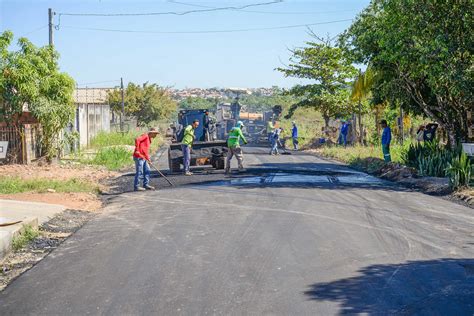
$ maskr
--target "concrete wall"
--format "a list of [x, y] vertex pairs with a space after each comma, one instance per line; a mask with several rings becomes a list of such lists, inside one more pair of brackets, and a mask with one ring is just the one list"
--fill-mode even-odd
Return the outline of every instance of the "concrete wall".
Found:
[[75, 129], [79, 132], [79, 140], [80, 146], [87, 146], [92, 138], [96, 135], [101, 131], [110, 132], [110, 121], [111, 117], [110, 112], [110, 106], [107, 104], [77, 104], [75, 125]]

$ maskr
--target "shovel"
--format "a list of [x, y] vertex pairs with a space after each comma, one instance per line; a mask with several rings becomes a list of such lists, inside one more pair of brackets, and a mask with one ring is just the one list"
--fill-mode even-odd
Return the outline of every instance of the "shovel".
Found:
[[156, 170], [160, 175], [162, 177], [171, 185], [169, 186], [174, 186], [172, 182], [156, 167], [149, 161], [148, 162], [152, 168]]

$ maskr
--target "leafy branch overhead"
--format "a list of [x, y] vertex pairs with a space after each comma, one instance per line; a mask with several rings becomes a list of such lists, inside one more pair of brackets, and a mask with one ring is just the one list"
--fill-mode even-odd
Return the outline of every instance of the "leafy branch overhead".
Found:
[[372, 88], [374, 98], [400, 104], [406, 109], [416, 113], [422, 113], [440, 124], [447, 130], [452, 146], [459, 140], [467, 137], [467, 112], [473, 107], [474, 91], [474, 59], [473, 55], [474, 39], [474, 20], [473, 16], [474, 4], [473, 0], [423, 1], [403, 0], [389, 1], [373, 0], [367, 8], [360, 14], [352, 25], [340, 38], [340, 44], [352, 57], [356, 63], [370, 63], [372, 70], [381, 75], [376, 76]]
[[298, 107], [311, 107], [320, 111], [325, 121], [326, 126], [328, 126], [330, 117], [349, 114], [353, 109], [353, 105], [349, 98], [350, 94], [350, 83], [357, 74], [357, 70], [352, 64], [350, 59], [346, 57], [343, 50], [338, 47], [333, 47], [328, 40], [320, 43], [307, 42], [305, 47], [292, 50], [292, 56], [290, 59], [290, 63], [287, 68], [277, 68], [277, 70], [282, 72], [286, 77], [294, 77], [304, 79], [310, 83], [297, 85], [290, 89], [288, 93], [294, 96], [301, 98], [301, 101], [293, 105], [288, 112], [290, 117]]

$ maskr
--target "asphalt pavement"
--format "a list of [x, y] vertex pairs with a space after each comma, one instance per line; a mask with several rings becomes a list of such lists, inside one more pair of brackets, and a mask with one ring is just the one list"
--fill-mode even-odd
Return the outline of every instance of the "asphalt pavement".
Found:
[[[155, 177], [152, 182], [161, 190], [111, 195], [111, 202], [104, 212], [96, 217], [31, 270], [21, 276], [0, 294], [0, 315], [7, 315], [263, 315], [335, 315], [339, 314], [474, 315], [474, 210], [440, 198], [419, 193], [350, 169], [340, 164], [320, 159], [310, 154], [296, 153], [290, 155], [268, 156], [266, 149], [245, 148], [246, 172], [225, 176], [221, 171], [198, 169], [195, 176], [169, 175], [175, 186], [170, 189], [162, 179]], [[125, 187], [133, 178], [128, 174], [122, 178]]]

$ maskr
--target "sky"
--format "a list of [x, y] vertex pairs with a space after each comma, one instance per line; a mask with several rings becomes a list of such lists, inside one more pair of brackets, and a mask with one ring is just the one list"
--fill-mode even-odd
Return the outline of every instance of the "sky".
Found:
[[[228, 0], [215, 1], [178, 0], [134, 1], [112, 0], [59, 0], [55, 1], [33, 0], [0, 0], [0, 31], [12, 30], [16, 38], [26, 36], [37, 46], [48, 45], [48, 7], [54, 10], [54, 46], [60, 54], [60, 69], [72, 75], [79, 87], [90, 86], [110, 87], [118, 85], [121, 77], [127, 82], [143, 83], [150, 82], [165, 86], [178, 88], [241, 87], [290, 87], [302, 81], [294, 78], [286, 78], [274, 68], [288, 64], [290, 49], [304, 46], [305, 42], [312, 40], [305, 25], [312, 24], [311, 29], [320, 36], [336, 36], [345, 30], [360, 11], [369, 4], [369, 0], [287, 0], [265, 5], [251, 6], [246, 8], [195, 12], [182, 15], [169, 14], [151, 15], [112, 16], [66, 15], [79, 13], [96, 14], [116, 14], [199, 11], [225, 7], [239, 7], [260, 3], [269, 3], [273, 0]], [[293, 26], [289, 28], [268, 29], [268, 28]]]

